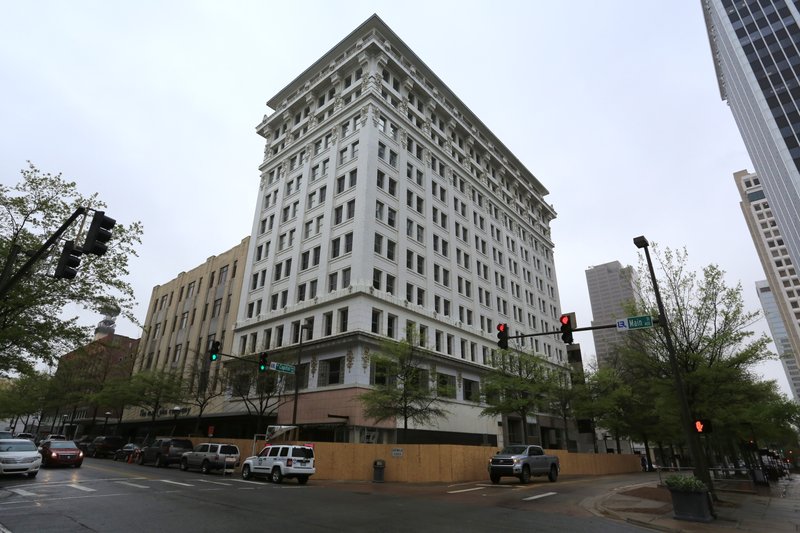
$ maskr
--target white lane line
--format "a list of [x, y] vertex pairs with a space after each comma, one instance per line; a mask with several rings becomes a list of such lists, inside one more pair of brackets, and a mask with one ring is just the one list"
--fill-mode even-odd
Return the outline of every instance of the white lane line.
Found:
[[9, 530], [2, 526], [2, 524], [0, 524], [0, 533], [12, 533], [11, 530]]
[[478, 490], [480, 490], [484, 487], [476, 487], [472, 488], [464, 489], [452, 491], [447, 491], [448, 494], [452, 494], [468, 492]]
[[157, 480], [164, 483], [165, 483], [183, 486], [189, 487], [193, 487], [195, 485], [185, 483], [177, 482], [174, 481], [161, 479], [162, 480]]
[[525, 498], [523, 498], [523, 501], [529, 501], [538, 499], [555, 495], [558, 494], [555, 492], [549, 492], [541, 494]]
[[97, 490], [90, 488], [86, 487], [76, 484], [67, 484], [66, 486], [80, 490], [87, 492], [94, 492]]
[[23, 489], [6, 489], [21, 496], [37, 496], [37, 494], [27, 491]]
[[519, 487], [519, 485], [514, 485], [486, 484], [481, 484], [478, 486], [482, 487], [503, 488], [512, 488]]
[[231, 486], [231, 484], [230, 483], [226, 483], [208, 480], [198, 479], [194, 480], [203, 483], [207, 483], [225, 486]]
[[124, 481], [117, 481], [116, 483], [120, 484], [137, 488], [147, 489], [150, 487], [148, 486], [142, 485], [128, 482]]
[[232, 479], [229, 481], [234, 481], [236, 482], [249, 484], [262, 485], [266, 485], [262, 482], [256, 481], [251, 481], [239, 479]]

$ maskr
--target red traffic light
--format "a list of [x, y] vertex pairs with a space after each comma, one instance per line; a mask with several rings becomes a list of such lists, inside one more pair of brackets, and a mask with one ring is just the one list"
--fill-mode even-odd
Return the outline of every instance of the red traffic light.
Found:
[[497, 331], [502, 333], [507, 331], [507, 324], [503, 323], [501, 323], [497, 325]]
[[563, 325], [569, 325], [570, 323], [570, 316], [565, 314], [566, 315], [561, 315], [560, 319], [560, 323]]
[[502, 349], [508, 349], [508, 338], [509, 340], [508, 323], [499, 323], [497, 326], [498, 347]]

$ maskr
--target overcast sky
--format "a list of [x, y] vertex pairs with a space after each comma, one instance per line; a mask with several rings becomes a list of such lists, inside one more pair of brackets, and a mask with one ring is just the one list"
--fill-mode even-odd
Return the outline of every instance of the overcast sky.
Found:
[[[752, 166], [728, 107], [720, 98], [699, 1], [531, 1], [510, 2], [324, 1], [282, 2], [96, 1], [4, 2], [0, 29], [0, 181], [15, 184], [28, 159], [47, 173], [61, 172], [85, 194], [97, 192], [108, 204], [107, 214], [126, 224], [140, 219], [145, 229], [139, 257], [131, 261], [131, 279], [139, 304], [138, 318], [143, 323], [152, 288], [238, 244], [251, 230], [264, 144], [254, 129], [268, 109], [264, 103], [365, 20], [376, 12], [551, 192], [547, 199], [559, 215], [551, 224], [562, 310], [576, 312], [579, 327], [590, 325], [591, 311], [584, 272], [587, 267], [615, 260], [636, 266], [639, 260], [631, 238], [641, 234], [662, 246], [687, 248], [693, 269], [714, 263], [726, 271], [728, 284], [742, 283], [747, 309], [760, 309], [753, 283], [765, 278], [744, 221], [732, 173]], [[759, 372], [790, 390], [779, 361], [760, 366]], [[591, 333], [577, 333], [585, 358], [594, 354]], [[133, 337], [141, 336], [138, 326], [122, 321], [116, 332]], [[83, 320], [94, 325], [101, 318], [89, 315]], [[768, 331], [764, 320], [755, 329]]]

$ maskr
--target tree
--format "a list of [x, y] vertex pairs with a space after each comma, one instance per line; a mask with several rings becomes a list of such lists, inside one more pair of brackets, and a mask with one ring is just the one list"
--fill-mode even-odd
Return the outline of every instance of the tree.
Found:
[[392, 419], [402, 419], [402, 436], [398, 442], [405, 442], [410, 421], [418, 425], [425, 425], [448, 415], [448, 411], [442, 407], [444, 402], [443, 397], [448, 396], [447, 385], [442, 384], [434, 390], [431, 389], [431, 371], [426, 367], [412, 336], [410, 340], [394, 341], [388, 340], [383, 343], [381, 350], [372, 357], [374, 368], [374, 381], [372, 389], [360, 395], [359, 399], [364, 407], [364, 416], [379, 422]]
[[257, 372], [255, 376], [253, 374], [256, 370], [256, 359], [249, 361], [236, 360], [227, 362], [227, 373], [226, 380], [230, 387], [232, 396], [237, 398], [244, 404], [249, 416], [256, 417], [256, 433], [263, 434], [266, 430], [266, 420], [275, 413], [279, 407], [288, 401], [285, 392], [291, 389], [287, 386], [288, 382], [283, 375], [275, 371]]
[[528, 415], [536, 412], [548, 404], [547, 394], [551, 386], [550, 375], [551, 367], [541, 357], [525, 352], [502, 352], [496, 362], [496, 366], [488, 372], [484, 379], [483, 388], [488, 406], [481, 411], [483, 416], [516, 415], [521, 419], [523, 444], [528, 442], [527, 425]]
[[[52, 274], [61, 250], [61, 243], [52, 246], [43, 260], [35, 263], [30, 271], [18, 281], [0, 301], [0, 371], [0, 375], [31, 372], [39, 361], [51, 366], [58, 357], [90, 341], [91, 327], [79, 325], [77, 317], [62, 318], [66, 304], [74, 304], [99, 313], [114, 301], [124, 316], [135, 323], [133, 289], [123, 278], [128, 274], [128, 258], [137, 255], [134, 246], [140, 242], [142, 230], [139, 221], [127, 226], [118, 222], [113, 230], [107, 253], [101, 257], [89, 254], [82, 255], [78, 276], [73, 280], [53, 279]], [[102, 210], [107, 206], [94, 194], [87, 197], [80, 194], [75, 183], [64, 180], [61, 176], [44, 173], [29, 163], [28, 168], [21, 171], [22, 179], [17, 185], [10, 187], [0, 184], [0, 264], [6, 279], [17, 272], [27, 254], [38, 250], [79, 206]], [[82, 224], [75, 223], [67, 230], [62, 240], [72, 239], [80, 245], [85, 235], [80, 234]]]
[[134, 374], [127, 382], [120, 380], [114, 382], [119, 388], [116, 392], [118, 398], [125, 398], [127, 405], [137, 406], [149, 412], [154, 423], [160, 410], [166, 406], [170, 406], [185, 401], [180, 376], [168, 371], [152, 370]]
[[201, 420], [205, 410], [213, 400], [225, 394], [227, 383], [225, 379], [226, 374], [220, 373], [219, 367], [215, 367], [213, 373], [210, 371], [208, 359], [204, 358], [195, 358], [190, 373], [184, 383], [184, 391], [183, 395], [186, 402], [198, 408], [194, 430], [195, 434], [199, 433]]

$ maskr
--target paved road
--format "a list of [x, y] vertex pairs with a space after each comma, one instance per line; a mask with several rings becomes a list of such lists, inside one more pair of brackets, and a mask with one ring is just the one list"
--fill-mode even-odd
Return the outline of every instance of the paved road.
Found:
[[[612, 476], [601, 478], [562, 478], [555, 484], [539, 478], [524, 486], [511, 479], [495, 486], [487, 481], [454, 485], [430, 484], [425, 485], [358, 483], [311, 480], [308, 485], [300, 486], [293, 479], [277, 485], [263, 481], [246, 481], [236, 477], [183, 472], [174, 467], [161, 469], [88, 458], [81, 469], [43, 469], [36, 479], [16, 478], [0, 480], [0, 532], [140, 532], [147, 529], [172, 533], [197, 532], [287, 530], [309, 532], [342, 531], [395, 531], [478, 532], [498, 530], [624, 532], [642, 530], [634, 526], [596, 516], [579, 503], [629, 481], [626, 477]], [[638, 476], [630, 476], [630, 485], [644, 480]]]

